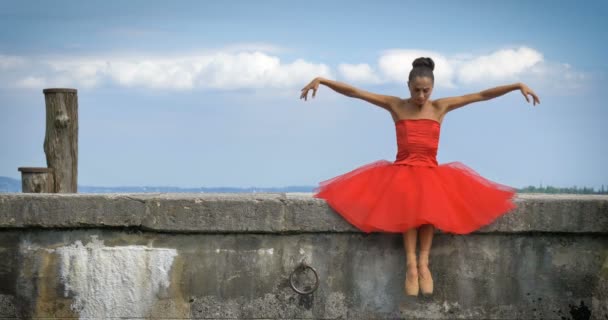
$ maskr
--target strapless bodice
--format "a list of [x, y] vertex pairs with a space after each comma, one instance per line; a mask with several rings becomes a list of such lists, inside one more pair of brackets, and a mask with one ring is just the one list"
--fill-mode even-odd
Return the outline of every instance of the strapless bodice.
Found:
[[398, 150], [394, 164], [399, 164], [419, 166], [437, 167], [438, 165], [436, 158], [438, 148], [441, 124], [437, 121], [432, 119], [403, 119], [395, 123]]

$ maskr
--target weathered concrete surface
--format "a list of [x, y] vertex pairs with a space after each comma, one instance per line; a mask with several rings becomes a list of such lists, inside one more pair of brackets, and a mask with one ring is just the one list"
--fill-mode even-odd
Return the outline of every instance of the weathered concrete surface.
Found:
[[[593, 294], [593, 299], [592, 304], [593, 308], [592, 315], [604, 315], [608, 320], [608, 255], [606, 257], [599, 273], [598, 279]], [[608, 251], [608, 248], [604, 248], [605, 251]], [[599, 316], [596, 318], [600, 318]]]
[[[16, 194], [0, 194], [0, 228], [24, 228], [31, 227], [54, 228], [111, 227], [132, 227], [155, 231], [182, 232], [247, 232], [359, 232], [330, 209], [323, 200], [312, 198], [310, 194], [107, 194], [100, 195], [88, 194]], [[516, 200], [518, 207], [492, 224], [478, 231], [478, 233], [560, 232], [573, 233], [605, 233], [608, 228], [608, 196], [582, 195], [529, 195], [519, 195]]]
[[[478, 233], [462, 236], [438, 233], [433, 242], [431, 269], [435, 278], [435, 294], [428, 298], [409, 298], [402, 295], [405, 263], [401, 234], [364, 234], [351, 227], [322, 202], [307, 195], [279, 194], [235, 195], [0, 195], [0, 319], [84, 318], [91, 319], [387, 319], [584, 319], [587, 314], [593, 319], [608, 319], [608, 228], [606, 224], [608, 197], [568, 196], [520, 196], [518, 209]], [[319, 287], [312, 295], [299, 295], [289, 286], [289, 276], [302, 261], [315, 268], [319, 276]]]
[[[407, 298], [402, 294], [404, 259], [401, 236], [385, 234], [316, 234], [310, 233], [286, 235], [256, 234], [177, 234], [137, 233], [90, 229], [75, 231], [11, 231], [0, 234], [1, 259], [8, 262], [0, 273], [1, 295], [12, 298], [11, 304], [1, 314], [25, 318], [78, 317], [80, 312], [96, 312], [97, 318], [140, 317], [209, 319], [257, 318], [360, 319], [378, 318], [435, 319], [469, 318], [482, 319], [553, 319], [569, 315], [571, 306], [579, 306], [581, 301], [591, 309], [601, 267], [607, 257], [608, 239], [595, 235], [580, 236], [483, 234], [464, 236], [437, 235], [431, 257], [431, 268], [435, 277], [435, 294], [430, 298]], [[117, 254], [103, 255], [103, 251], [124, 252], [124, 257], [135, 259], [133, 252], [144, 246], [148, 251], [175, 250], [177, 254], [164, 276], [154, 275], [155, 265], [152, 258], [138, 269], [123, 267]], [[302, 260], [317, 270], [320, 280], [319, 290], [309, 296], [300, 296], [289, 287], [289, 275]], [[145, 284], [162, 282], [163, 276], [166, 280], [163, 286], [153, 290]], [[133, 274], [139, 274], [141, 284], [132, 286]], [[137, 311], [134, 307], [140, 301], [149, 308]], [[97, 295], [86, 288], [99, 288]], [[113, 301], [112, 296], [122, 296], [121, 301]], [[95, 260], [95, 256], [107, 258]]]

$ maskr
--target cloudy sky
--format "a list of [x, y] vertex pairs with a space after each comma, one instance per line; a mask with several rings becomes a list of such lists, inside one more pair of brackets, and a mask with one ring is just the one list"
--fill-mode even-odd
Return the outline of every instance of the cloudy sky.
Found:
[[18, 178], [17, 166], [46, 166], [43, 148], [45, 117], [43, 89], [53, 87], [77, 88], [79, 103], [79, 184], [102, 186], [164, 185], [181, 187], [248, 186], [270, 187], [311, 185], [379, 159], [394, 160], [396, 152], [394, 125], [389, 114], [378, 107], [340, 95], [322, 86], [314, 100], [299, 100], [300, 89], [317, 75], [346, 82], [366, 90], [407, 98], [406, 78], [414, 58], [427, 55], [436, 61], [434, 98], [471, 93], [498, 85], [523, 81], [539, 94], [542, 103], [533, 108], [517, 90], [491, 101], [469, 105], [448, 114], [443, 122], [438, 157], [440, 163], [460, 161], [491, 180], [516, 187], [539, 185], [599, 187], [608, 183], [607, 107], [602, 95], [608, 86], [606, 52], [608, 1], [539, 1], [304, 1], [102, 1], [2, 1], [0, 6], [0, 176]]

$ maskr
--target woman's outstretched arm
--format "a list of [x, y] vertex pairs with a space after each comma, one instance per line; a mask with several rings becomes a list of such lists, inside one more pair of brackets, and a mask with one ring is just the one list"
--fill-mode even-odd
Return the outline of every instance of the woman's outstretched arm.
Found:
[[515, 90], [520, 90], [527, 102], [530, 102], [530, 96], [533, 100], [533, 105], [540, 104], [540, 101], [538, 97], [529, 87], [522, 83], [515, 83], [517, 84], [506, 85], [492, 88], [476, 93], [455, 97], [444, 98], [433, 101], [437, 106], [446, 113], [453, 110], [474, 102], [489, 100], [498, 97]]
[[396, 105], [400, 102], [400, 98], [392, 96], [377, 94], [356, 88], [348, 84], [323, 78], [317, 77], [311, 81], [308, 85], [303, 88], [300, 99], [304, 99], [306, 101], [309, 90], [313, 90], [312, 97], [314, 98], [319, 85], [322, 84], [341, 94], [349, 97], [361, 99], [383, 108], [391, 112]]

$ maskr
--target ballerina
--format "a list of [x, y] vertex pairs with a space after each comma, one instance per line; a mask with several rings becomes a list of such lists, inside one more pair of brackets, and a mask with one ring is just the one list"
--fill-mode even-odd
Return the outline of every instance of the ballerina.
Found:
[[[345, 96], [361, 99], [384, 109], [390, 113], [396, 129], [398, 150], [395, 161], [380, 160], [357, 168], [349, 172], [321, 182], [313, 197], [323, 199], [338, 213], [357, 228], [367, 233], [375, 231], [382, 232], [402, 233], [406, 257], [406, 273], [404, 291], [408, 296], [429, 295], [433, 293], [433, 280], [429, 267], [429, 257], [435, 228], [451, 233], [466, 234], [488, 224], [516, 207], [513, 201], [515, 189], [486, 179], [470, 168], [458, 161], [439, 165], [436, 160], [441, 125], [446, 113], [472, 103], [492, 99], [518, 89], [529, 103], [532, 99], [533, 107], [540, 103], [538, 96], [524, 83], [505, 85], [466, 95], [430, 100], [434, 84], [434, 61], [430, 58], [420, 57], [413, 61], [408, 81], [410, 97], [405, 98], [368, 92], [344, 83], [317, 77], [302, 89], [300, 99], [307, 100], [310, 89], [314, 98], [320, 84], [324, 85]], [[420, 247], [417, 257], [416, 250], [418, 238]]]

